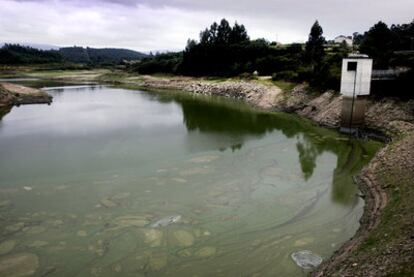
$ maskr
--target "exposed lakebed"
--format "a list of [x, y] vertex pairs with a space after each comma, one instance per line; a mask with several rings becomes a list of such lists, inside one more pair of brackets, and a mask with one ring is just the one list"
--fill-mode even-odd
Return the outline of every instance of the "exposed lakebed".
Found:
[[3, 264], [16, 265], [2, 272], [12, 275], [13, 270], [51, 276], [161, 276], [221, 276], [260, 275], [301, 276], [303, 272], [292, 259], [292, 253], [306, 249], [326, 259], [356, 232], [364, 203], [357, 195], [358, 190], [351, 178], [368, 162], [380, 145], [374, 142], [351, 141], [335, 132], [315, 127], [308, 122], [291, 115], [257, 112], [242, 103], [224, 99], [163, 92], [153, 93], [100, 86], [78, 86], [56, 87], [47, 90], [54, 98], [52, 105], [32, 105], [15, 108], [0, 120], [0, 270]]

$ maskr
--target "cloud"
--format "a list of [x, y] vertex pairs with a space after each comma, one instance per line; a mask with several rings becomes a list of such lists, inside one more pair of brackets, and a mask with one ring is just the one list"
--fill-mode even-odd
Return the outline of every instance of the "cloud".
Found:
[[145, 51], [157, 49], [183, 49], [188, 38], [198, 38], [199, 31], [224, 17], [231, 22], [237, 21], [246, 25], [250, 36], [254, 38], [264, 37], [269, 40], [275, 40], [284, 42], [305, 41], [310, 28], [315, 19], [319, 19], [327, 37], [331, 38], [339, 34], [351, 34], [355, 31], [364, 31], [380, 19], [388, 23], [402, 23], [411, 21], [414, 4], [411, 0], [366, 0], [362, 1], [352, 0], [335, 1], [331, 0], [253, 0], [210, 0], [206, 1], [182, 0], [96, 0], [89, 1], [73, 0], [2, 0], [0, 6], [0, 41], [44, 43], [59, 45], [77, 45], [101, 47], [122, 47]]

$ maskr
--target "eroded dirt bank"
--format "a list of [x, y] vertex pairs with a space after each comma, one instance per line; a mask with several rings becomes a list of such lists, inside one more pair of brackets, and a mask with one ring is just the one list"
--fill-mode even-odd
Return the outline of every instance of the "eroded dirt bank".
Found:
[[360, 227], [354, 237], [340, 248], [329, 260], [325, 261], [313, 275], [318, 276], [413, 276], [414, 270], [414, 170], [414, 132], [411, 132], [389, 144], [379, 152], [359, 176], [360, 187], [365, 196], [366, 203]]
[[145, 76], [138, 80], [130, 79], [124, 82], [128, 84], [137, 85], [144, 88], [157, 89], [168, 89], [179, 90], [206, 95], [212, 95], [228, 97], [244, 100], [253, 105], [265, 109], [271, 109], [276, 101], [277, 97], [281, 94], [282, 90], [277, 87], [258, 83], [243, 81], [228, 81], [214, 82], [182, 77], [168, 79], [164, 78], [154, 78], [150, 76]]
[[[162, 78], [147, 76], [136, 77], [122, 78], [115, 81], [115, 83], [130, 85], [150, 89], [167, 89], [178, 90], [207, 95], [215, 95], [234, 98], [243, 100], [258, 108], [267, 110], [289, 112], [294, 113], [307, 118], [322, 126], [330, 128], [338, 128], [340, 123], [340, 114], [342, 102], [341, 96], [331, 90], [319, 95], [309, 93], [308, 88], [304, 85], [298, 85], [290, 91], [281, 92], [282, 90], [270, 82], [266, 82], [235, 80], [231, 80], [216, 82], [200, 79], [182, 77]], [[398, 101], [393, 99], [384, 99], [380, 101], [369, 100], [367, 105], [366, 120], [366, 126], [371, 129], [383, 132], [390, 136], [394, 136], [409, 132], [414, 131], [414, 100], [407, 102]]]
[[43, 91], [14, 84], [8, 83], [0, 83], [0, 107], [9, 107], [15, 105], [32, 104], [36, 104], [45, 103], [50, 104], [52, 101], [52, 97]]

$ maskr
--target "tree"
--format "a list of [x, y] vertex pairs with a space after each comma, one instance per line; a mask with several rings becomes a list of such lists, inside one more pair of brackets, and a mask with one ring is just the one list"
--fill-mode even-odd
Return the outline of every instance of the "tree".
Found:
[[207, 27], [205, 30], [200, 33], [200, 43], [204, 45], [210, 44], [212, 39], [210, 30]]
[[187, 52], [192, 50], [195, 46], [196, 48], [197, 42], [195, 40], [189, 39], [187, 41], [187, 45], [185, 49], [186, 52], [187, 50]]
[[354, 47], [358, 47], [362, 42], [363, 38], [364, 40], [364, 35], [357, 32], [354, 32], [353, 35], [353, 45]]
[[393, 53], [393, 43], [394, 37], [392, 32], [384, 22], [380, 21], [372, 27], [371, 27], [369, 31], [364, 34], [364, 38], [361, 43], [360, 48], [359, 47], [360, 52], [368, 55], [374, 59], [374, 67], [379, 68], [388, 68], [391, 57]]
[[217, 29], [217, 43], [220, 44], [228, 44], [230, 41], [230, 37], [232, 30], [232, 29], [229, 24], [229, 23], [226, 19], [222, 19]]
[[308, 41], [306, 42], [305, 51], [305, 57], [307, 61], [310, 65], [313, 71], [316, 65], [320, 64], [325, 54], [324, 48], [325, 38], [321, 35], [323, 34], [323, 30], [318, 21], [315, 21], [315, 22], [311, 28]]
[[230, 33], [229, 42], [230, 43], [240, 43], [244, 42], [249, 41], [249, 37], [246, 30], [244, 25], [239, 25], [236, 21]]
[[393, 45], [395, 50], [414, 50], [414, 19], [411, 23], [398, 25], [392, 25], [390, 29], [391, 31], [394, 35], [393, 40], [394, 38]]

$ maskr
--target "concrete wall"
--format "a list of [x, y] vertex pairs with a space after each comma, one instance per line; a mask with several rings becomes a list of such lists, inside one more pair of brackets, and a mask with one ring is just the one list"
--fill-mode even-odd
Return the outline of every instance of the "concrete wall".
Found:
[[[355, 89], [355, 96], [365, 95], [369, 95], [370, 91], [371, 78], [372, 70], [372, 59], [364, 58], [347, 58], [343, 60], [342, 66], [341, 85], [341, 93], [345, 96], [352, 97]], [[357, 64], [356, 71], [348, 71], [348, 62], [356, 62]]]
[[341, 126], [341, 127], [350, 128], [355, 128], [362, 127], [364, 124], [366, 104], [367, 102], [365, 98], [366, 97], [359, 96], [361, 97], [356, 97], [354, 101], [352, 117], [352, 126], [350, 126], [351, 119], [352, 103], [352, 97], [344, 96], [343, 95], [342, 103]]

